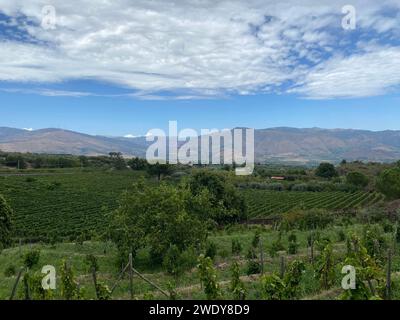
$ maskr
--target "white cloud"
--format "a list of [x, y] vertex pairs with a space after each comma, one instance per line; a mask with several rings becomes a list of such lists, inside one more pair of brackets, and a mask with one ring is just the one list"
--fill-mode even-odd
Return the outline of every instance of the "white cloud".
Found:
[[400, 47], [396, 48], [378, 48], [371, 51], [345, 58], [341, 56], [337, 56], [326, 62], [322, 63], [308, 73], [299, 87], [291, 90], [292, 92], [296, 92], [312, 98], [321, 99], [359, 97], [378, 95], [386, 93], [400, 85]]
[[124, 135], [124, 138], [131, 138], [129, 139], [134, 138], [138, 137], [138, 136], [130, 134], [126, 134], [128, 135]]
[[[50, 1], [57, 11], [56, 30], [45, 30], [40, 27], [43, 6], [50, 3], [42, 0], [0, 0], [0, 11], [11, 17], [25, 15], [37, 24], [18, 25], [37, 42], [0, 41], [0, 81], [52, 83], [78, 79], [90, 79], [109, 82], [132, 90], [133, 96], [139, 99], [193, 99], [225, 96], [233, 93], [248, 94], [259, 92], [282, 91], [281, 87], [288, 83], [294, 83], [296, 87], [288, 90], [313, 98], [367, 96], [386, 92], [400, 82], [396, 73], [390, 75], [390, 70], [397, 61], [398, 48], [389, 43], [377, 45], [374, 52], [363, 50], [339, 55], [337, 51], [344, 33], [340, 28], [342, 16], [341, 9], [349, 1], [321, 1], [313, 0], [276, 2], [263, 0], [179, 1], [149, 0], [121, 0], [107, 1], [83, 0], [78, 3], [56, 0]], [[399, 13], [400, 3], [395, 0], [354, 0], [353, 4], [357, 11], [357, 28], [364, 31], [386, 32], [396, 38], [400, 27], [399, 14], [384, 20], [384, 9]], [[53, 96], [84, 96], [92, 93], [49, 90], [39, 90], [38, 94]], [[359, 66], [365, 62], [369, 63], [343, 74], [351, 64]], [[172, 96], [158, 95], [159, 91], [170, 91], [178, 93]], [[382, 71], [381, 64], [390, 68]], [[360, 73], [358, 82], [356, 72]]]
[[29, 131], [33, 131], [35, 129], [31, 128], [23, 128], [23, 130]]

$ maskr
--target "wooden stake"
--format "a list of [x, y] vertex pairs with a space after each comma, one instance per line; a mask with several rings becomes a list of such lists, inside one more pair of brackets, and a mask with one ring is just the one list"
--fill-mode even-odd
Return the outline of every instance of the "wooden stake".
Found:
[[130, 296], [131, 300], [132, 300], [134, 296], [133, 293], [133, 268], [132, 257], [132, 253], [130, 253], [129, 256], [129, 270], [130, 286]]
[[21, 268], [17, 276], [16, 281], [14, 284], [11, 295], [9, 299], [9, 300], [13, 300], [14, 297], [16, 292], [17, 286], [19, 282], [24, 269], [25, 268]]
[[280, 277], [283, 278], [285, 273], [285, 260], [283, 255], [281, 256], [280, 257]]
[[97, 281], [97, 277], [95, 268], [93, 266], [92, 271], [92, 276], [95, 289], [96, 297], [98, 299], [99, 299], [98, 290]]
[[113, 293], [117, 286], [117, 285], [122, 278], [126, 271], [130, 266], [129, 262], [122, 271], [117, 279], [116, 283], [114, 285], [111, 290], [111, 294]]
[[264, 273], [264, 256], [262, 244], [261, 238], [260, 236], [259, 245], [260, 251], [260, 255], [261, 271], [262, 276]]

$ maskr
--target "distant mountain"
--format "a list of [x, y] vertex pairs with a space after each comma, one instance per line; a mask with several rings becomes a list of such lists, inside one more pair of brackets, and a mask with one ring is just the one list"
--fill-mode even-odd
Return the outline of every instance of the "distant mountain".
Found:
[[144, 137], [140, 137], [132, 139], [119, 137], [113, 138], [101, 136], [94, 136], [66, 130], [58, 129], [44, 129], [31, 131], [2, 127], [0, 127], [0, 150], [14, 152], [25, 152], [38, 153], [61, 154], [88, 155], [100, 155], [107, 154], [112, 151], [117, 151], [129, 156], [137, 155], [138, 156], [144, 156], [147, 145]]
[[[394, 161], [400, 159], [400, 131], [389, 130], [376, 132], [364, 130], [342, 129], [330, 129], [312, 128], [302, 129], [282, 127], [274, 128], [255, 130], [255, 153], [256, 161], [303, 163], [326, 161], [338, 162], [343, 159], [385, 162]], [[61, 129], [44, 129], [31, 131], [4, 127], [0, 127], [0, 150], [14, 152], [50, 153], [55, 154], [96, 155], [107, 154], [112, 151], [122, 152], [125, 156], [144, 156], [148, 145], [144, 137], [131, 138], [94, 136]]]

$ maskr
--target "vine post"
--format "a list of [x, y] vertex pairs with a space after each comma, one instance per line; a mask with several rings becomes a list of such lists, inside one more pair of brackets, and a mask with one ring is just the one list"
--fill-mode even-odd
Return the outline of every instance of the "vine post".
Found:
[[259, 243], [260, 254], [260, 258], [261, 272], [262, 276], [264, 273], [264, 256], [262, 242], [261, 237]]
[[283, 278], [285, 273], [285, 258], [282, 254], [280, 257], [280, 277]]
[[132, 253], [130, 253], [129, 256], [129, 272], [130, 288], [130, 297], [132, 301], [133, 299], [133, 268], [132, 257]]
[[390, 248], [389, 247], [387, 255], [388, 254], [387, 260], [388, 258], [387, 265], [386, 284], [386, 298], [387, 300], [391, 300], [391, 273], [392, 257], [392, 253]]

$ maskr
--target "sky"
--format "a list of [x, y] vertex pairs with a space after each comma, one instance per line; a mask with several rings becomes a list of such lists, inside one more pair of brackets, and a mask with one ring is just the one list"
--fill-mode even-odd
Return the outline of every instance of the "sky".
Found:
[[60, 128], [92, 134], [114, 136], [140, 136], [154, 128], [166, 129], [169, 121], [178, 121], [178, 128], [219, 129], [238, 127], [266, 128], [283, 126], [294, 127], [351, 128], [375, 130], [400, 129], [400, 2], [396, 0], [319, 1], [313, 0], [276, 2], [265, 0], [232, 1], [198, 0], [194, 1], [134, 0], [97, 1], [21, 0], [0, 0], [0, 126], [31, 129]]

